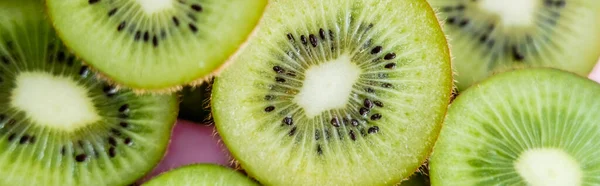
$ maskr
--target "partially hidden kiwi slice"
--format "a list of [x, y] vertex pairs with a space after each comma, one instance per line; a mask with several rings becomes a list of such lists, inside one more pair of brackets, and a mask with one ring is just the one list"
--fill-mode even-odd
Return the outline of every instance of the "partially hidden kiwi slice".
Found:
[[458, 185], [462, 186], [475, 185], [521, 185], [544, 186], [561, 186], [600, 185], [600, 102], [600, 84], [575, 74], [560, 70], [531, 68], [501, 73], [467, 89], [455, 99], [449, 109], [448, 114], [430, 160], [430, 174], [432, 186]]
[[154, 96], [150, 95], [138, 96], [131, 91], [125, 90], [119, 91], [94, 77], [93, 73], [62, 45], [45, 16], [42, 0], [0, 0], [0, 163], [2, 167], [0, 171], [0, 185], [122, 185], [130, 184], [152, 169], [164, 155], [171, 131], [177, 116], [177, 99], [170, 95]]
[[267, 4], [267, 0], [230, 0], [226, 1], [216, 0], [47, 0], [47, 8], [58, 33], [68, 47], [92, 67], [113, 83], [133, 89], [138, 92], [169, 92], [180, 89], [184, 84], [198, 84], [218, 70], [243, 44], [255, 28]]
[[442, 30], [431, 7], [424, 0], [383, 0], [379, 1], [361, 0], [309, 0], [300, 2], [292, 0], [276, 0], [271, 2], [255, 36], [234, 62], [215, 79], [211, 104], [216, 128], [240, 165], [250, 176], [267, 185], [386, 185], [398, 183], [410, 175], [425, 161], [437, 136], [452, 91], [452, 76], [448, 47]]
[[258, 186], [259, 184], [247, 177], [245, 175], [230, 168], [224, 167], [220, 165], [210, 164], [191, 164], [168, 171], [159, 175], [146, 183], [142, 184], [142, 186], [197, 186], [201, 185], [214, 186]]
[[444, 20], [444, 29], [449, 38], [453, 57], [453, 63], [456, 74], [457, 85], [460, 91], [496, 73], [518, 68], [543, 67], [551, 67], [573, 72], [586, 77], [600, 56], [600, 1], [596, 0], [428, 0], [433, 7], [439, 11], [440, 19]]

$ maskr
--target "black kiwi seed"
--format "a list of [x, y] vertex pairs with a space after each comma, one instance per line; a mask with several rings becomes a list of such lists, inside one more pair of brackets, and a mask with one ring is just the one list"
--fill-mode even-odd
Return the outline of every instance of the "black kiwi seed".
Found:
[[321, 27], [319, 30], [319, 34], [322, 40], [323, 39], [324, 41], [325, 37], [325, 32]]
[[389, 53], [385, 55], [384, 58], [386, 60], [390, 60], [395, 58], [396, 56], [396, 54], [394, 53]]
[[294, 34], [288, 33], [287, 36], [288, 40], [292, 42], [296, 41], [295, 40], [294, 36], [292, 35]]
[[104, 93], [109, 97], [110, 97], [114, 96], [117, 92], [117, 89], [114, 87], [107, 85], [105, 85], [103, 89]]
[[458, 26], [461, 27], [462, 27], [466, 26], [469, 22], [469, 20], [467, 19], [460, 21]]
[[133, 143], [132, 139], [128, 137], [129, 138], [125, 138], [124, 143], [125, 144], [129, 146], [131, 146]]
[[285, 117], [282, 121], [284, 124], [289, 125], [293, 125], [293, 118], [291, 117]]
[[61, 155], [65, 155], [66, 153], [66, 147], [63, 146], [61, 149], [61, 153], [60, 151]]
[[380, 114], [375, 114], [371, 116], [370, 119], [374, 121], [377, 120], [381, 119], [382, 117], [382, 115]]
[[126, 26], [126, 22], [124, 21], [123, 21], [118, 25], [117, 29], [118, 31], [122, 31], [125, 27]]
[[382, 87], [387, 88], [391, 88], [392, 86], [392, 84], [388, 83], [384, 83], [383, 82]]
[[487, 40], [488, 36], [489, 35], [482, 35], [479, 40], [482, 44], [483, 43]]
[[365, 99], [363, 103], [364, 107], [365, 107], [369, 109], [373, 108], [373, 104], [371, 100], [369, 99]]
[[359, 109], [359, 114], [364, 117], [367, 115], [370, 110], [368, 108], [362, 107]]
[[108, 13], [108, 15], [109, 17], [113, 15], [117, 12], [118, 9], [116, 8], [111, 9]]
[[174, 16], [173, 18], [172, 16], [172, 21], [174, 22], [175, 26], [179, 26], [179, 22], [178, 18]]
[[335, 40], [334, 39], [334, 34], [332, 30], [327, 31], [329, 32], [329, 36], [331, 41]]
[[322, 155], [323, 153], [321, 146], [322, 145], [317, 145], [317, 153], [318, 155]]
[[293, 136], [295, 133], [297, 129], [297, 127], [293, 127], [289, 132], [288, 134], [289, 136]]
[[339, 118], [335, 118], [335, 117], [331, 119], [330, 123], [335, 127], [339, 127], [340, 125], [338, 119]]
[[111, 146], [117, 146], [117, 142], [115, 138], [114, 137], [110, 137], [109, 136], [108, 141]]
[[11, 63], [10, 62], [9, 58], [5, 56], [2, 56], [0, 57], [3, 63], [7, 64]]
[[134, 40], [136, 41], [140, 40], [141, 36], [142, 35], [140, 31], [138, 31], [135, 33]]
[[85, 154], [80, 154], [76, 156], [75, 159], [77, 162], [83, 162], [87, 160], [87, 155]]
[[313, 47], [316, 47], [317, 45], [317, 40], [314, 34], [310, 34], [309, 37], [310, 42]]
[[373, 93], [374, 91], [375, 90], [369, 87], [368, 87], [364, 89], [366, 90], [365, 91], [369, 93]]
[[307, 36], [301, 35], [301, 41], [303, 45], [307, 45], [307, 41], [306, 37]]
[[272, 100], [274, 97], [275, 96], [270, 95], [266, 95], [264, 99], [268, 101]]
[[191, 23], [187, 25], [189, 26], [189, 27], [192, 32], [196, 33], [198, 31], [196, 25], [195, 25]]
[[101, 0], [89, 0], [88, 3], [90, 4], [94, 4], [100, 1]]
[[518, 61], [520, 61], [524, 60], [524, 56], [519, 52], [517, 47], [515, 46], [513, 46], [512, 49], [513, 58]]
[[371, 54], [378, 54], [380, 51], [381, 53], [382, 47], [383, 46], [378, 46], [374, 47], [371, 51]]
[[24, 144], [27, 143], [30, 137], [28, 135], [24, 135], [20, 138], [19, 142], [20, 144]]
[[282, 68], [278, 66], [274, 66], [273, 69], [275, 72], [280, 74], [285, 72], [286, 71]]
[[375, 101], [373, 102], [376, 106], [380, 107], [383, 107], [385, 105], [380, 101]]
[[354, 126], [358, 126], [359, 124], [358, 120], [354, 119], [351, 120], [351, 125]]
[[119, 112], [124, 113], [125, 113], [129, 112], [130, 108], [129, 110], [129, 105], [127, 104], [122, 105], [119, 109]]
[[61, 62], [65, 61], [66, 57], [64, 52], [60, 51], [62, 52], [58, 52], [57, 56], [57, 60]]
[[145, 42], [149, 41], [149, 33], [150, 32], [146, 31], [143, 36], [143, 39]]
[[447, 23], [452, 24], [454, 24], [456, 22], [456, 18], [452, 17], [451, 17], [447, 19]]
[[283, 78], [279, 77], [275, 77], [275, 80], [280, 83], [284, 83], [286, 80]]
[[374, 127], [370, 127], [368, 130], [368, 133], [371, 134], [377, 133], [379, 131], [379, 127], [377, 126], [372, 126]]
[[10, 142], [14, 141], [15, 137], [16, 139], [16, 134], [15, 133], [11, 133], [13, 134], [9, 135], [8, 140]]
[[350, 130], [349, 134], [351, 139], [354, 141], [356, 140], [356, 136], [355, 135], [354, 130]]
[[75, 56], [69, 56], [67, 60], [67, 64], [68, 66], [72, 66], [74, 64], [75, 60]]
[[111, 158], [116, 156], [116, 148], [114, 147], [110, 147], [109, 149], [109, 153], [108, 154], [110, 158], [111, 156]]
[[388, 63], [390, 64], [386, 64], [384, 67], [388, 69], [393, 69], [397, 66], [396, 65], [395, 63]]
[[120, 126], [124, 128], [126, 128], [130, 125], [126, 122], [120, 122]]
[[199, 12], [200, 12], [204, 9], [200, 6], [202, 5], [194, 4], [190, 6], [192, 7], [191, 8], [196, 11]]
[[264, 111], [269, 112], [273, 111], [275, 108], [274, 106], [269, 106], [265, 108]]
[[158, 38], [155, 36], [153, 36], [152, 41], [154, 47], [157, 47], [158, 45]]

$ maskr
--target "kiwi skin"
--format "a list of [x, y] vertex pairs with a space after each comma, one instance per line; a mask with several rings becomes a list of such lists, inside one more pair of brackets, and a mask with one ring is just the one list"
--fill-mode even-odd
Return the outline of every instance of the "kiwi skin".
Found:
[[[164, 88], [157, 88], [153, 89], [128, 85], [123, 82], [109, 77], [108, 75], [94, 67], [94, 65], [85, 61], [85, 59], [82, 59], [83, 63], [89, 68], [98, 79], [105, 82], [113, 87], [115, 87], [117, 91], [123, 89], [127, 89], [139, 95], [148, 94], [170, 94], [175, 93], [182, 90], [186, 86], [196, 87], [204, 84], [209, 83], [225, 69], [239, 54], [246, 47], [248, 42], [255, 36], [258, 29], [258, 23], [246, 37], [245, 41], [238, 45], [236, 50], [223, 61], [220, 66], [215, 69], [209, 74], [186, 83]], [[81, 59], [81, 57], [74, 53], [67, 40], [63, 40], [66, 48], [70, 51], [76, 56]], [[59, 38], [64, 38], [63, 34], [59, 30], [55, 30]], [[49, 14], [48, 18], [54, 27], [54, 17]], [[44, 0], [45, 6], [45, 12], [48, 12], [48, 2]], [[267, 1], [264, 10], [268, 9], [270, 5], [270, 1]], [[257, 21], [259, 24], [263, 18], [264, 20], [264, 12]]]

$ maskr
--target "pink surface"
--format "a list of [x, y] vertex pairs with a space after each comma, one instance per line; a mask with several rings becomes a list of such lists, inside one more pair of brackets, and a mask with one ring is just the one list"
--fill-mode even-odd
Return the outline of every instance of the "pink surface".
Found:
[[600, 60], [599, 60], [591, 74], [590, 73], [589, 78], [597, 82], [600, 82]]
[[187, 121], [179, 120], [175, 126], [170, 144], [168, 148], [168, 152], [164, 158], [159, 164], [146, 178], [142, 179], [142, 182], [165, 171], [188, 164], [197, 163], [213, 163], [228, 166], [229, 164], [229, 154], [219, 141], [220, 137], [214, 133], [214, 126], [203, 126]]

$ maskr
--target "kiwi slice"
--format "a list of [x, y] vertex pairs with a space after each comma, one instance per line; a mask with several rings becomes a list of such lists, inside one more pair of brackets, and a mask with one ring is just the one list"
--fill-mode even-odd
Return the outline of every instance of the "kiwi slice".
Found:
[[241, 173], [229, 168], [214, 164], [193, 164], [177, 168], [161, 174], [148, 182], [141, 185], [144, 186], [187, 186], [200, 185], [223, 186], [258, 186], [258, 183], [255, 182]]
[[232, 154], [249, 175], [267, 185], [371, 185], [394, 184], [411, 175], [426, 159], [438, 134], [452, 90], [452, 75], [447, 42], [434, 12], [424, 0], [383, 0], [379, 1], [361, 0], [310, 0], [299, 2], [292, 0], [274, 0], [267, 10], [256, 34], [232, 64], [215, 79], [211, 104], [216, 127]]
[[50, 15], [59, 35], [70, 48], [88, 64], [113, 83], [131, 88], [139, 92], [168, 92], [181, 89], [181, 85], [200, 83], [223, 65], [242, 45], [254, 29], [266, 5], [268, 0], [230, 0], [226, 1], [216, 0], [48, 0], [47, 5]]
[[435, 146], [430, 162], [431, 185], [508, 185], [559, 186], [600, 185], [600, 159], [598, 155], [600, 151], [600, 108], [600, 84], [570, 72], [547, 68], [531, 68], [502, 73], [492, 77], [473, 87], [468, 89], [458, 96], [450, 107], [438, 141]]
[[187, 86], [182, 89], [179, 93], [181, 98], [181, 102], [179, 105], [179, 113], [178, 118], [194, 122], [200, 124], [210, 124], [214, 123], [212, 120], [210, 105], [210, 100], [213, 80], [209, 80], [208, 82], [195, 87]]
[[57, 37], [44, 13], [43, 0], [0, 0], [0, 60], [0, 165], [1, 185], [124, 185], [132, 183], [155, 166], [164, 154], [177, 113], [177, 101], [174, 95], [147, 95], [139, 96], [128, 90], [117, 90], [94, 77], [93, 73], [68, 51]]
[[453, 63], [456, 73], [457, 85], [460, 91], [494, 74], [516, 68], [545, 67], [551, 67], [573, 72], [586, 77], [600, 56], [600, 1], [596, 0], [428, 0], [433, 7], [438, 10], [440, 19], [445, 20], [444, 29], [448, 35], [454, 59]]

